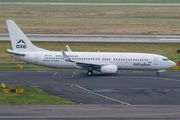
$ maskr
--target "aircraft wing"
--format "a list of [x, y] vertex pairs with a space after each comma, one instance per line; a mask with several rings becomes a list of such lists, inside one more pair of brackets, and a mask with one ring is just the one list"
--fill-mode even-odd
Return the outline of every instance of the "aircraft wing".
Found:
[[78, 62], [70, 60], [69, 58], [63, 50], [61, 50], [62, 53], [64, 57], [65, 61], [70, 62], [72, 62], [76, 63], [77, 67], [77, 68], [82, 69], [97, 69], [101, 68], [102, 64], [94, 62], [92, 63], [82, 62]]
[[78, 62], [74, 62], [78, 65], [76, 66], [82, 69], [92, 69], [92, 70], [101, 68], [102, 64], [96, 63], [92, 63]]
[[66, 47], [68, 51], [68, 52], [72, 52], [72, 51], [68, 45], [66, 45]]
[[69, 58], [63, 50], [61, 50], [62, 53], [65, 60], [66, 61], [71, 62], [75, 62], [69, 59]]
[[20, 55], [21, 56], [25, 56], [25, 54], [23, 53], [12, 51], [14, 50], [7, 49], [7, 51], [3, 51], [10, 54]]

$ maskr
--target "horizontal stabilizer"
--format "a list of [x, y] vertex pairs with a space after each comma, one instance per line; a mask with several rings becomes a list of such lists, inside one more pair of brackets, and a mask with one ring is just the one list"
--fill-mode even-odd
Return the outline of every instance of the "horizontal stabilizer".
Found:
[[16, 55], [25, 56], [25, 54], [23, 53], [12, 51], [14, 50], [7, 49], [7, 51], [3, 51], [7, 53]]

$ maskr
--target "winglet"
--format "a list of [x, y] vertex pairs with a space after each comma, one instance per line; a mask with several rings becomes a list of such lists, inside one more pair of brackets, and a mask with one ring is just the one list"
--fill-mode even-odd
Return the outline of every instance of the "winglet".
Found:
[[71, 60], [70, 60], [66, 53], [62, 50], [61, 51], [65, 60], [66, 61], [71, 62], [75, 62]]
[[72, 51], [68, 45], [66, 45], [66, 47], [68, 52], [72, 52]]

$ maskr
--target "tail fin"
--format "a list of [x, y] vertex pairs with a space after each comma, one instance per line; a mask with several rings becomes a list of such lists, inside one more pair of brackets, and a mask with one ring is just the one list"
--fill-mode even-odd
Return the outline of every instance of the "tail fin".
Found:
[[37, 47], [32, 44], [31, 42], [21, 30], [16, 24], [13, 20], [6, 20], [7, 25], [10, 37], [13, 50], [14, 51], [22, 52], [22, 51], [26, 52], [24, 51], [49, 51], [41, 48], [39, 48]]

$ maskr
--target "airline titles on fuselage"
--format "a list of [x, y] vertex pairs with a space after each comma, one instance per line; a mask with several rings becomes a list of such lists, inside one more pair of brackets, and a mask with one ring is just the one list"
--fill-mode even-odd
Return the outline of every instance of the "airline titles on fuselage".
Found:
[[146, 66], [150, 66], [150, 64], [142, 63], [144, 64], [138, 63], [134, 63], [133, 66], [142, 66], [140, 67]]

